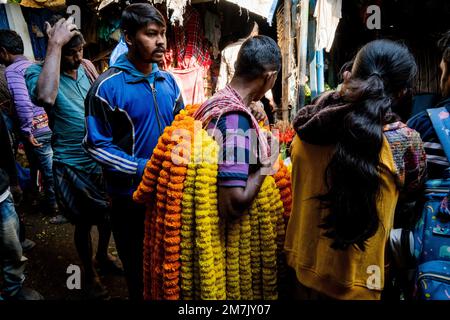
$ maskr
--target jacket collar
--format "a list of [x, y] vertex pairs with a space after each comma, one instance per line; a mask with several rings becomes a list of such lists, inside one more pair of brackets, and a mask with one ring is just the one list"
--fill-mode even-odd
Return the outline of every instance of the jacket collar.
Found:
[[163, 74], [159, 69], [157, 64], [155, 62], [152, 66], [152, 72], [146, 76], [141, 72], [135, 68], [135, 67], [129, 60], [126, 53], [123, 53], [112, 66], [113, 67], [117, 68], [125, 72], [124, 73], [125, 81], [128, 83], [136, 83], [144, 81], [149, 81], [153, 79], [156, 80], [163, 80], [166, 78]]

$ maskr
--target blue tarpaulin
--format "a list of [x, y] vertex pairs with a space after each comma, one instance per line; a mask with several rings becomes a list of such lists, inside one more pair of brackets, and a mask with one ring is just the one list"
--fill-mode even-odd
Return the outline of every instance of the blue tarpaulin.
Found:
[[7, 17], [5, 6], [6, 5], [2, 4], [0, 6], [0, 29], [10, 29], [10, 28]]

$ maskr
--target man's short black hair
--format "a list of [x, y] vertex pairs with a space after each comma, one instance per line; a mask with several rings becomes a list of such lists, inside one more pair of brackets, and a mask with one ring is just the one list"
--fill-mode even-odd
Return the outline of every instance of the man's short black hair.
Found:
[[439, 41], [438, 44], [438, 46], [443, 53], [443, 59], [447, 65], [450, 65], [450, 30], [448, 30]]
[[153, 6], [148, 3], [135, 3], [126, 7], [122, 14], [121, 22], [120, 27], [123, 32], [131, 35], [135, 35], [138, 30], [144, 27], [149, 23], [155, 23], [165, 28], [166, 23], [164, 18], [160, 11]]
[[6, 29], [1, 29], [0, 32], [0, 47], [1, 47], [5, 48], [8, 53], [16, 55], [22, 55], [24, 52], [24, 46], [23, 42], [21, 38], [15, 31]]
[[261, 76], [267, 71], [275, 71], [279, 72], [281, 68], [281, 54], [280, 49], [274, 40], [267, 36], [260, 35], [247, 39], [243, 44], [239, 52], [235, 67], [235, 75], [248, 80], [254, 80]]

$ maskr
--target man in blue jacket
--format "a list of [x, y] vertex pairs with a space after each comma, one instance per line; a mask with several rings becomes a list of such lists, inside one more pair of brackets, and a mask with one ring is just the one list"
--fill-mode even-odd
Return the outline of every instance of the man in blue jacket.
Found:
[[139, 3], [128, 6], [122, 14], [121, 26], [128, 49], [128, 53], [122, 54], [111, 68], [99, 77], [89, 92], [85, 101], [87, 130], [83, 145], [92, 157], [103, 165], [108, 191], [112, 200], [112, 209], [111, 218], [113, 233], [119, 255], [123, 263], [128, 286], [130, 299], [143, 299], [143, 247], [145, 207], [132, 202], [132, 194], [140, 182], [147, 162], [150, 158], [159, 138], [165, 127], [171, 124], [175, 116], [183, 107], [180, 90], [171, 74], [158, 69], [157, 63], [162, 62], [166, 46], [166, 23], [160, 12], [148, 3]]

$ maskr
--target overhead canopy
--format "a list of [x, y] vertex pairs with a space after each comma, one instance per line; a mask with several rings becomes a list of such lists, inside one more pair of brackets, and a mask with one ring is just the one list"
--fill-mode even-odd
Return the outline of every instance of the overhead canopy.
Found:
[[267, 19], [269, 25], [271, 25], [278, 1], [279, 0], [254, 0], [250, 1], [246, 0], [224, 0], [237, 5], [248, 10], [253, 13], [257, 14]]
[[65, 0], [22, 0], [19, 4], [25, 7], [36, 8], [48, 8], [52, 9], [53, 8], [57, 8], [65, 6]]

